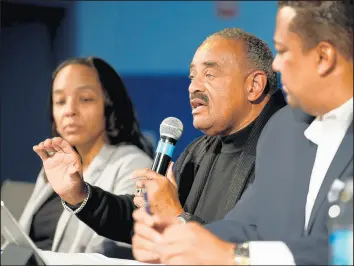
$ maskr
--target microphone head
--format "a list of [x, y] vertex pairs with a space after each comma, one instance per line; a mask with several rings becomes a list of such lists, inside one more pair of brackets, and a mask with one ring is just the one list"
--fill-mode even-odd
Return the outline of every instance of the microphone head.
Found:
[[164, 119], [161, 124], [160, 127], [160, 135], [174, 139], [177, 141], [181, 136], [183, 131], [183, 126], [182, 122], [178, 119], [174, 117], [169, 117], [165, 119]]

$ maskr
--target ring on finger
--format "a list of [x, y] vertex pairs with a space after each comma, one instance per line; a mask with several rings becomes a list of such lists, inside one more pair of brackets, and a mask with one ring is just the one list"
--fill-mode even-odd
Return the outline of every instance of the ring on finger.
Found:
[[47, 153], [50, 157], [54, 155], [54, 152], [52, 151], [46, 151]]
[[146, 192], [146, 188], [136, 188], [136, 192], [135, 195], [138, 196], [143, 196], [143, 192], [144, 194]]

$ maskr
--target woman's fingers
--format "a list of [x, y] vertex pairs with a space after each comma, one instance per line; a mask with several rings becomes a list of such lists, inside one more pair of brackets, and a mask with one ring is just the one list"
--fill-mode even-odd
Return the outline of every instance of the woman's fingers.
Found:
[[33, 146], [33, 149], [41, 159], [42, 161], [46, 160], [49, 156], [47, 152], [45, 151], [43, 146], [43, 142], [40, 143], [40, 144]]

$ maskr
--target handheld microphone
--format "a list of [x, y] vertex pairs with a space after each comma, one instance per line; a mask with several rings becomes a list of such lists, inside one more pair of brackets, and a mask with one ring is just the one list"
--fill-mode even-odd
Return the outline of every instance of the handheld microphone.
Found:
[[165, 176], [177, 141], [181, 137], [183, 130], [183, 126], [182, 122], [178, 119], [173, 117], [168, 117], [161, 122], [160, 129], [160, 141], [159, 141], [154, 160], [152, 167], [152, 170], [160, 174]]

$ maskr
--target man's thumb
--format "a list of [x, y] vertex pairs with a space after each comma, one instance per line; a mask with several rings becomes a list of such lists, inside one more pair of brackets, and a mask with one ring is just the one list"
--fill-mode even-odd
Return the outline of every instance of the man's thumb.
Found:
[[177, 184], [173, 173], [173, 167], [174, 163], [172, 162], [170, 162], [167, 172], [167, 175], [166, 176], [173, 185], [177, 188]]

